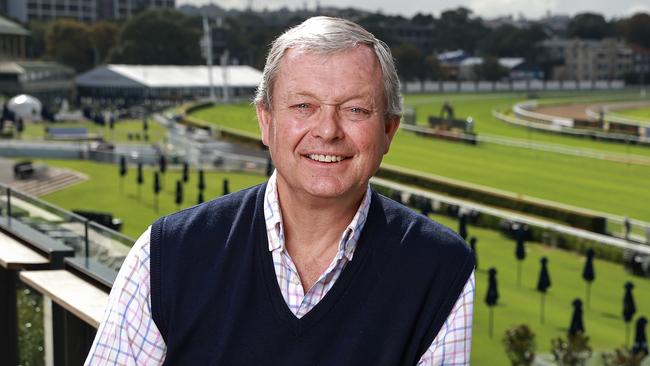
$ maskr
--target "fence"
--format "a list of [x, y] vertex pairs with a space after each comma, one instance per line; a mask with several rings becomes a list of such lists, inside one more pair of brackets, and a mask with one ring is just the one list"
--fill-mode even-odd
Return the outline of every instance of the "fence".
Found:
[[425, 81], [407, 82], [403, 84], [403, 92], [410, 93], [452, 93], [456, 92], [461, 93], [486, 92], [517, 92], [540, 91], [570, 91], [621, 90], [625, 88], [625, 82], [622, 80], [595, 80], [583, 81], [567, 80], [563, 81], [529, 80], [523, 81]]

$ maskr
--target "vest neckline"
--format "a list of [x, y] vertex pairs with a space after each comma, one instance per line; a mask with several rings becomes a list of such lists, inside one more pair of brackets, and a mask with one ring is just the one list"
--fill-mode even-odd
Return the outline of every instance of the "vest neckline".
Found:
[[277, 279], [271, 253], [268, 249], [268, 241], [263, 214], [263, 205], [264, 187], [258, 191], [255, 217], [252, 229], [257, 233], [251, 236], [256, 240], [252, 244], [256, 249], [258, 260], [258, 270], [266, 286], [269, 299], [275, 313], [283, 324], [291, 329], [297, 337], [311, 327], [321, 319], [334, 307], [352, 284], [360, 268], [364, 265], [373, 242], [369, 237], [375, 236], [375, 232], [367, 232], [368, 225], [377, 214], [377, 208], [378, 200], [373, 190], [367, 220], [361, 232], [353, 260], [346, 265], [339, 277], [324, 297], [311, 309], [303, 317], [299, 318], [291, 311], [282, 294]]

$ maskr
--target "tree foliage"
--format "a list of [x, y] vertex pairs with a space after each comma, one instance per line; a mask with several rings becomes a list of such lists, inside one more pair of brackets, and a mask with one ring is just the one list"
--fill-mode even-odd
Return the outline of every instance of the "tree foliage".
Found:
[[593, 39], [597, 40], [613, 35], [613, 26], [600, 14], [585, 12], [587, 13], [580, 13], [574, 16], [569, 22], [567, 31], [570, 38]]
[[636, 44], [650, 49], [650, 14], [644, 13], [635, 13], [632, 17], [622, 20], [619, 25], [620, 32], [625, 38], [627, 42]]
[[186, 17], [178, 12], [170, 10], [149, 10], [140, 13], [129, 20], [125, 23], [119, 35], [116, 47], [109, 53], [109, 62], [116, 63], [152, 65], [170, 64], [175, 65], [184, 65], [199, 64], [203, 62], [201, 56], [199, 42], [201, 34], [200, 23]]
[[60, 18], [51, 22], [48, 27], [46, 33], [46, 53], [49, 58], [73, 68], [78, 72], [85, 71], [93, 66], [93, 57], [92, 44], [89, 26], [76, 20]]
[[116, 45], [119, 28], [116, 24], [106, 21], [99, 21], [92, 24], [89, 30], [94, 53], [94, 61], [95, 65], [104, 63], [107, 59], [110, 50]]
[[434, 48], [440, 50], [449, 50], [462, 49], [471, 53], [475, 51], [479, 43], [489, 31], [485, 26], [480, 18], [476, 17], [471, 17], [472, 11], [466, 8], [460, 7], [456, 9], [444, 11], [434, 25], [434, 31], [433, 36]]
[[482, 80], [494, 81], [498, 81], [500, 80], [508, 75], [508, 70], [499, 64], [499, 62], [497, 58], [493, 56], [486, 56], [481, 64], [476, 66], [476, 73], [478, 78]]
[[513, 366], [528, 366], [532, 364], [534, 360], [536, 347], [535, 342], [535, 334], [527, 325], [523, 324], [511, 328], [507, 330], [502, 340], [507, 355]]

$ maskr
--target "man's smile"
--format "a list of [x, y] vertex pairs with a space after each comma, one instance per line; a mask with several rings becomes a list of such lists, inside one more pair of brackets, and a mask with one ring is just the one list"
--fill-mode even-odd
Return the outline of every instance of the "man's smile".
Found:
[[305, 156], [312, 160], [320, 162], [328, 163], [332, 163], [339, 162], [343, 160], [347, 159], [347, 157], [339, 155], [335, 155], [315, 154], [309, 154]]

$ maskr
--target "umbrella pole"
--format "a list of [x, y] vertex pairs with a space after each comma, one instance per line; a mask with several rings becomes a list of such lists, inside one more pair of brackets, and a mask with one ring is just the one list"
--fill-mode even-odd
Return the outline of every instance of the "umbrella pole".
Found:
[[541, 320], [541, 324], [544, 324], [544, 311], [545, 297], [545, 293], [542, 293], [541, 296], [541, 311], [540, 316]]
[[517, 284], [520, 288], [521, 284], [521, 261], [518, 261], [517, 279]]
[[493, 336], [493, 309], [491, 306], [489, 309], [489, 337], [492, 338]]
[[591, 283], [589, 282], [587, 282], [586, 293], [586, 303], [588, 309], [590, 306], [590, 291]]

